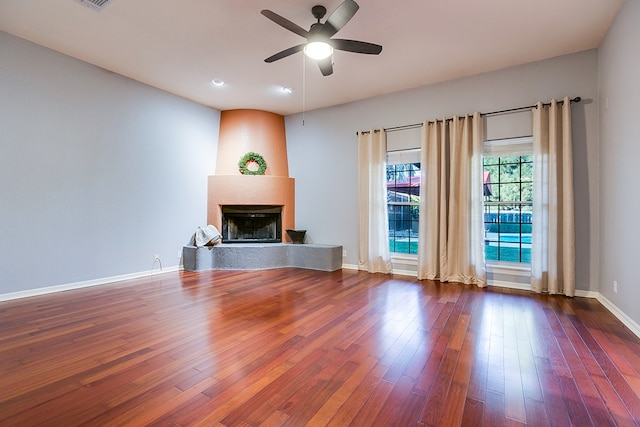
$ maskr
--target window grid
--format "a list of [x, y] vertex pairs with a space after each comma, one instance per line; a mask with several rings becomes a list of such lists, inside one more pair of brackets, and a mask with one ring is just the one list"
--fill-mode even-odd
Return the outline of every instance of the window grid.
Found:
[[420, 194], [420, 163], [407, 163], [403, 164], [387, 165], [386, 173], [387, 183], [387, 200], [389, 228], [389, 249], [391, 253], [396, 253], [417, 255], [418, 243], [419, 206]]
[[[489, 261], [503, 261], [521, 263], [531, 263], [531, 227], [532, 205], [532, 156], [512, 156], [510, 157], [484, 157], [485, 183], [485, 258]], [[488, 180], [486, 174], [489, 173]]]

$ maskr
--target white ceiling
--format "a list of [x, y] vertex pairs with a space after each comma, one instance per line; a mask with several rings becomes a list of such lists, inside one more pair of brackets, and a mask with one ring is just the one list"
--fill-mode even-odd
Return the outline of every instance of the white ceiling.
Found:
[[[330, 14], [343, 0], [114, 0], [98, 12], [74, 0], [0, 0], [0, 29], [36, 43], [166, 91], [221, 110], [241, 108], [261, 109], [286, 115], [344, 103], [429, 84], [598, 47], [624, 0], [358, 0], [360, 8], [352, 20], [333, 37], [366, 41], [382, 45], [384, 50], [377, 56], [336, 51], [334, 55], [334, 75], [323, 77], [315, 64], [299, 53], [270, 64], [264, 62], [265, 58], [288, 47], [302, 43], [304, 39], [280, 27], [260, 14], [261, 9], [270, 9], [306, 29], [315, 22], [310, 9], [315, 4], [324, 4]], [[210, 82], [214, 78], [225, 80], [225, 86], [215, 88]], [[294, 93], [286, 96], [281, 86], [294, 87]]]

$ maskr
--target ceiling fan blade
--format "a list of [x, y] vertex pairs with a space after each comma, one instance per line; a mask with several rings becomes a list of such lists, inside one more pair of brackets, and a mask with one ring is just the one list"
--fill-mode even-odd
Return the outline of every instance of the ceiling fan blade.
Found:
[[333, 61], [332, 56], [328, 56], [330, 57], [320, 60], [317, 61], [321, 72], [323, 76], [328, 76], [332, 74], [333, 72]]
[[303, 50], [306, 44], [301, 44], [284, 50], [273, 55], [268, 58], [265, 59], [265, 62], [270, 63], [275, 61], [286, 57]]
[[359, 8], [359, 5], [353, 0], [346, 0], [336, 8], [328, 18], [322, 27], [321, 31], [324, 36], [330, 37], [338, 32], [355, 14]]
[[363, 54], [371, 54], [375, 55], [379, 54], [382, 50], [382, 46], [375, 44], [361, 41], [341, 39], [332, 39], [328, 41], [333, 47], [335, 49], [351, 52]]
[[261, 14], [274, 22], [279, 25], [288, 30], [305, 38], [309, 37], [309, 32], [296, 24], [270, 10], [261, 10]]

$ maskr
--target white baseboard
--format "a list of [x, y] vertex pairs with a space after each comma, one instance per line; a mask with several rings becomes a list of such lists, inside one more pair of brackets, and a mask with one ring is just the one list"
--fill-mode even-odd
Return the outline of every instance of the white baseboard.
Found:
[[579, 297], [594, 298], [598, 299], [600, 294], [599, 292], [593, 291], [575, 290], [575, 296]]
[[[417, 277], [417, 273], [414, 271], [407, 270], [393, 269], [391, 274], [397, 275], [401, 275], [408, 276]], [[341, 269], [354, 270], [359, 270], [358, 265], [350, 264], [343, 264]]]
[[59, 292], [101, 285], [122, 281], [135, 279], [178, 271], [182, 268], [179, 266], [174, 266], [165, 268], [161, 270], [157, 269], [141, 272], [115, 276], [79, 282], [65, 284], [10, 293], [0, 294], [0, 301], [6, 301], [23, 298], [54, 293]]
[[617, 318], [637, 336], [640, 337], [640, 325], [628, 316], [602, 294], [598, 293], [597, 300], [603, 305]]
[[392, 274], [397, 275], [410, 276], [416, 278], [417, 278], [417, 271], [407, 270], [398, 269], [394, 268], [392, 272]]

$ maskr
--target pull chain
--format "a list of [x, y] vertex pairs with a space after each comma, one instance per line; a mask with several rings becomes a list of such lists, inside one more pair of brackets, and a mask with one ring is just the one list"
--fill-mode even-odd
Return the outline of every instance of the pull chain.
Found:
[[306, 101], [306, 56], [307, 55], [303, 54], [303, 84], [302, 105], [302, 124], [304, 127], [305, 123], [305, 119]]

